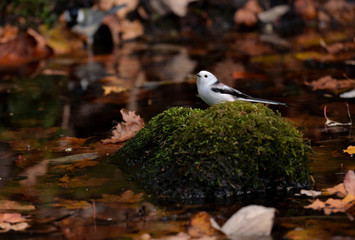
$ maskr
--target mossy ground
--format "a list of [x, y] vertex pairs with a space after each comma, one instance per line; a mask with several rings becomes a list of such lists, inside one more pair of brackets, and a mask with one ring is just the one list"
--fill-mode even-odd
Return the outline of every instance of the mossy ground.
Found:
[[267, 107], [261, 104], [254, 104], [236, 101], [215, 105], [205, 110], [178, 107], [167, 110], [155, 117], [133, 138], [114, 156], [114, 161], [119, 163], [127, 170], [133, 170], [132, 175], [149, 190], [159, 195], [177, 197], [201, 197], [224, 196], [266, 189], [270, 187], [286, 187], [309, 183], [309, 159], [307, 151], [309, 147], [304, 142], [301, 133], [288, 121]]

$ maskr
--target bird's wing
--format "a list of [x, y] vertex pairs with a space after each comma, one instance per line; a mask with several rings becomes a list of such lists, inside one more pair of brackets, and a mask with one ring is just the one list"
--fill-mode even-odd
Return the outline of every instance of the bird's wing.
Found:
[[241, 100], [249, 102], [259, 103], [270, 104], [276, 105], [287, 106], [287, 104], [271, 100], [268, 100], [259, 98], [255, 98], [243, 93], [238, 90], [227, 86], [221, 83], [217, 83], [216, 85], [215, 83], [211, 89], [214, 92], [223, 94], [227, 94], [233, 96], [235, 100]]
[[210, 89], [214, 92], [219, 93], [232, 95], [233, 97], [237, 99], [237, 98], [252, 99], [252, 97], [239, 91], [239, 90], [232, 88], [220, 83], [216, 84]]

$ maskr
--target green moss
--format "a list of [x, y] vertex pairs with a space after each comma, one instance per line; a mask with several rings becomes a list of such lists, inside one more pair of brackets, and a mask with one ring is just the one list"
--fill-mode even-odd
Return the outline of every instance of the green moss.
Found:
[[258, 191], [272, 186], [282, 187], [293, 186], [297, 184], [307, 184], [309, 180], [309, 160], [307, 152], [308, 146], [304, 143], [301, 133], [289, 122], [267, 107], [261, 104], [254, 104], [236, 101], [215, 105], [206, 110], [183, 108], [172, 108], [156, 116], [114, 156], [115, 162], [121, 162], [127, 171], [130, 166], [134, 177], [148, 189], [159, 195], [182, 197], [201, 197], [229, 195], [252, 191]]

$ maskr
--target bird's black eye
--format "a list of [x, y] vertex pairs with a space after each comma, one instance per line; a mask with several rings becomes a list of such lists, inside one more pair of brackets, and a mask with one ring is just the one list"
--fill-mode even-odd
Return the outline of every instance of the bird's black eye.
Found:
[[205, 75], [203, 76], [206, 78], [209, 76]]

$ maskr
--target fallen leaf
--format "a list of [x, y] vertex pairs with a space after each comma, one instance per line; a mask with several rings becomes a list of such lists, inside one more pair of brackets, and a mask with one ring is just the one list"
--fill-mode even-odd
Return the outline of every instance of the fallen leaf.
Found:
[[121, 109], [121, 113], [123, 118], [123, 122], [118, 124], [114, 129], [112, 132], [113, 136], [109, 139], [105, 139], [101, 141], [105, 144], [110, 143], [116, 143], [125, 141], [133, 137], [139, 130], [143, 128], [144, 124], [144, 122], [142, 118], [138, 115], [136, 115], [134, 111], [128, 111], [124, 109]]
[[91, 204], [89, 202], [82, 200], [78, 201], [74, 200], [67, 200], [61, 199], [56, 203], [52, 204], [52, 206], [57, 207], [63, 207], [67, 209], [85, 209], [91, 207]]
[[312, 88], [312, 90], [337, 90], [343, 88], [351, 88], [355, 87], [355, 79], [341, 79], [343, 80], [336, 79], [332, 77], [329, 75], [327, 75], [311, 82], [305, 82], [305, 85], [313, 87]]
[[259, 1], [253, 0], [249, 0], [243, 7], [237, 10], [234, 16], [234, 21], [236, 25], [244, 25], [248, 27], [251, 27], [256, 25], [258, 21], [257, 15], [263, 11], [258, 2]]
[[[17, 202], [9, 200], [1, 200], [0, 203], [0, 209], [9, 210], [15, 210], [26, 211], [35, 210], [35, 207], [33, 205], [29, 205], [21, 204]], [[0, 220], [1, 222], [1, 218]]]
[[355, 199], [355, 196], [354, 195], [349, 193], [349, 194], [346, 195], [342, 200], [344, 203], [345, 204], [347, 205], [352, 203]]
[[0, 27], [0, 43], [5, 43], [14, 39], [18, 36], [18, 31], [19, 33], [18, 27], [14, 26], [13, 26], [6, 24], [5, 27]]
[[339, 184], [331, 188], [329, 188], [322, 190], [322, 194], [325, 195], [332, 195], [336, 194], [341, 197], [341, 196], [345, 197], [347, 193], [346, 191], [343, 183], [342, 183], [340, 184]]
[[304, 208], [316, 210], [321, 210], [325, 208], [325, 203], [322, 201], [318, 199], [316, 199], [316, 200], [312, 202], [313, 203], [304, 207]]
[[0, 213], [0, 222], [15, 223], [23, 222], [28, 221], [24, 218], [23, 218], [21, 214], [17, 213]]
[[112, 93], [116, 93], [114, 94], [120, 93], [126, 91], [127, 91], [127, 89], [122, 87], [116, 86], [103, 86], [104, 92], [104, 94], [105, 96], [110, 94]]
[[263, 206], [253, 205], [248, 206], [244, 207], [238, 211], [230, 218], [227, 221], [221, 228], [222, 232], [229, 236], [237, 235], [248, 236], [270, 236], [273, 225], [275, 210], [274, 208], [268, 208]]
[[355, 154], [355, 146], [351, 146], [351, 145], [347, 147], [348, 148], [342, 151], [345, 153], [347, 153], [351, 155]]
[[333, 213], [341, 212], [345, 212], [345, 204], [341, 199], [337, 199], [329, 198], [325, 203], [324, 213], [327, 215], [329, 215]]
[[78, 168], [80, 169], [83, 168], [97, 165], [100, 162], [94, 161], [93, 161], [86, 159], [84, 159], [82, 160], [75, 161], [71, 164], [61, 165], [55, 166], [55, 168], [64, 169], [68, 171], [73, 171]]
[[190, 223], [188, 227], [188, 234], [193, 238], [200, 238], [205, 236], [209, 236], [216, 235], [220, 232], [212, 226], [209, 214], [206, 212], [200, 212], [195, 215], [191, 217]]
[[14, 224], [12, 224], [4, 222], [0, 222], [0, 228], [3, 230], [0, 230], [0, 232], [7, 232], [11, 230], [16, 231], [22, 231], [29, 227], [30, 225], [26, 222], [22, 222]]
[[302, 189], [300, 192], [301, 195], [305, 195], [311, 197], [316, 197], [321, 195], [322, 193], [321, 191], [307, 190]]
[[140, 202], [143, 198], [144, 193], [140, 193], [136, 194], [132, 191], [130, 190], [125, 191], [125, 192], [118, 196], [119, 195], [104, 194], [102, 195], [102, 199], [97, 200], [103, 202], [111, 202], [128, 203], [133, 203]]
[[355, 195], [355, 174], [353, 170], [349, 170], [346, 174], [344, 178], [343, 184], [344, 182], [344, 187], [348, 194], [350, 194]]
[[59, 186], [67, 188], [72, 187], [80, 187], [97, 186], [101, 185], [109, 180], [108, 178], [91, 178], [87, 176], [76, 176], [72, 178], [71, 178], [67, 175], [66, 175], [59, 179], [60, 183], [58, 183]]

